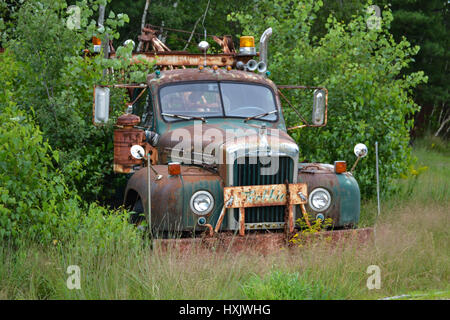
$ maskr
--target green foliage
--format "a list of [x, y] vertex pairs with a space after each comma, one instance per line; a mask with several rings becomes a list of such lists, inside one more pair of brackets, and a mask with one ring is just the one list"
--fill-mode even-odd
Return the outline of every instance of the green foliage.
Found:
[[296, 220], [296, 225], [299, 230], [289, 241], [289, 242], [298, 246], [299, 247], [303, 247], [310, 240], [313, 235], [317, 234], [326, 229], [332, 227], [333, 223], [332, 218], [327, 218], [324, 220], [320, 219], [316, 219], [311, 215], [307, 213], [307, 218], [304, 216]]
[[[80, 198], [74, 189], [70, 188], [66, 181], [70, 178], [57, 169], [62, 157], [60, 151], [53, 149], [44, 137], [39, 128], [31, 119], [35, 109], [30, 108], [31, 116], [19, 109], [14, 101], [13, 86], [11, 79], [15, 78], [20, 71], [9, 52], [5, 52], [0, 58], [1, 73], [0, 82], [2, 90], [0, 98], [0, 239], [18, 243], [26, 239], [48, 244], [52, 242], [56, 244], [76, 239], [88, 239], [93, 249], [100, 250], [110, 243], [126, 234], [130, 241], [138, 239], [135, 235], [134, 231], [128, 223], [127, 212], [110, 212], [94, 203], [88, 206]], [[66, 165], [63, 169], [79, 174], [76, 161]]]
[[[322, 0], [323, 5], [317, 13], [317, 15], [314, 19], [311, 28], [311, 35], [314, 37], [320, 38], [324, 36], [327, 32], [326, 24], [329, 16], [331, 15], [339, 21], [343, 23], [347, 23], [352, 20], [355, 15], [359, 15], [363, 14], [367, 9], [368, 0], [348, 0], [344, 1], [326, 0]], [[378, 0], [376, 4], [380, 5]]]
[[[350, 164], [354, 162], [353, 146], [358, 143], [365, 143], [369, 148], [369, 155], [359, 163], [355, 173], [363, 196], [373, 195], [375, 191], [375, 159], [374, 145], [377, 140], [379, 147], [382, 190], [389, 191], [394, 187], [392, 181], [405, 172], [412, 160], [409, 144], [409, 131], [412, 127], [414, 121], [409, 119], [419, 108], [410, 97], [411, 88], [427, 80], [422, 71], [400, 77], [401, 70], [409, 65], [419, 48], [413, 47], [404, 39], [396, 43], [389, 31], [392, 15], [387, 7], [383, 12], [383, 19], [380, 30], [367, 28], [366, 22], [369, 15], [354, 16], [352, 20], [345, 24], [330, 15], [326, 25], [327, 33], [320, 39], [313, 41], [311, 34], [311, 26], [322, 5], [322, 1], [302, 1], [293, 3], [286, 0], [273, 1], [260, 1], [253, 3], [257, 9], [251, 12], [240, 12], [230, 15], [229, 19], [238, 21], [246, 27], [245, 34], [260, 35], [266, 27], [271, 26], [274, 31], [269, 46], [269, 70], [274, 81], [278, 84], [300, 84], [314, 86], [324, 86], [329, 90], [328, 103], [328, 125], [323, 128], [310, 128], [293, 131], [292, 135], [299, 145], [302, 160], [314, 162], [331, 162], [337, 160], [345, 160]], [[306, 118], [310, 113], [311, 97], [306, 108], [298, 93], [288, 91], [287, 95], [295, 106], [299, 105]], [[289, 125], [297, 125], [300, 121], [294, 112], [285, 105], [284, 114]]]
[[320, 232], [322, 229], [326, 229], [332, 226], [333, 224], [332, 218], [326, 218], [326, 219], [322, 221], [322, 219], [314, 219], [313, 215], [307, 214], [308, 218], [304, 216], [301, 217], [296, 220], [296, 224], [299, 229], [300, 229], [302, 234], [312, 234]]
[[[114, 14], [111, 10], [102, 28], [97, 28], [96, 20], [98, 5], [107, 1], [88, 0], [75, 2], [81, 11], [80, 29], [67, 28], [67, 4], [64, 0], [47, 1], [28, 1], [22, 5], [17, 13], [17, 25], [9, 34], [8, 50], [12, 53], [18, 67], [16, 77], [8, 79], [12, 82], [12, 98], [22, 110], [33, 116], [52, 148], [60, 151], [60, 160], [56, 166], [67, 176], [70, 187], [78, 190], [85, 200], [102, 200], [111, 199], [119, 186], [123, 185], [124, 177], [115, 175], [112, 170], [113, 152], [113, 124], [116, 118], [124, 110], [125, 90], [112, 90], [111, 103], [114, 112], [108, 125], [97, 128], [92, 123], [93, 85], [123, 82], [143, 82], [145, 78], [145, 71], [153, 66], [149, 64], [132, 65], [127, 57], [131, 54], [132, 46], [116, 48], [118, 59], [104, 59], [103, 54], [82, 56], [84, 48], [92, 51], [91, 37], [95, 36], [105, 41], [106, 37], [115, 38], [119, 36], [117, 29], [130, 20], [126, 14]], [[107, 72], [103, 77], [103, 70], [115, 70], [115, 73]], [[128, 77], [117, 77], [124, 72]]]
[[2, 0], [0, 3], [0, 48], [4, 46], [2, 44], [6, 39], [6, 34], [3, 32], [8, 29], [10, 30], [14, 29], [16, 23], [16, 19], [15, 14], [18, 10], [25, 0]]
[[319, 281], [313, 281], [307, 272], [300, 274], [297, 272], [290, 273], [279, 270], [273, 270], [264, 277], [261, 277], [257, 275], [253, 275], [242, 287], [242, 291], [247, 299], [256, 300], [314, 300], [337, 299], [340, 297], [333, 293]]
[[7, 94], [1, 100], [0, 126], [0, 238], [16, 242], [26, 239], [47, 243], [52, 241], [56, 244], [71, 239], [88, 238], [94, 249], [104, 247], [126, 231], [131, 239], [137, 239], [132, 228], [128, 223], [126, 212], [110, 212], [94, 203], [88, 206], [84, 204], [76, 193], [68, 188], [62, 173], [54, 168], [59, 160], [59, 152], [53, 150], [44, 139], [41, 130], [21, 111], [13, 103], [4, 101], [11, 97]]
[[[449, 53], [448, 46], [449, 33], [448, 16], [449, 3], [445, 0], [430, 0], [426, 1], [416, 0], [379, 0], [371, 2], [381, 9], [381, 18], [383, 23], [385, 11], [383, 6], [388, 5], [395, 20], [391, 22], [390, 31], [396, 40], [401, 41], [405, 36], [412, 45], [419, 45], [421, 49], [416, 55], [407, 68], [402, 69], [402, 75], [423, 70], [428, 79], [427, 83], [420, 83], [413, 91], [414, 101], [421, 106], [421, 110], [415, 114], [414, 128], [412, 132], [415, 137], [424, 135], [429, 131], [435, 133], [440, 126], [449, 116], [448, 110], [449, 92], [447, 82]], [[328, 32], [324, 24], [331, 13], [339, 22], [348, 23], [354, 15], [361, 15], [367, 10], [368, 0], [349, 0], [343, 1], [323, 0], [323, 7], [318, 11], [311, 28], [312, 39], [316, 37], [322, 37]], [[440, 131], [440, 136], [446, 137], [450, 131], [448, 123]]]
[[[13, 112], [12, 106], [3, 106], [0, 118], [2, 125], [0, 129], [0, 213], [0, 237], [17, 238], [25, 231], [33, 238], [37, 236], [49, 239], [55, 232], [57, 221], [56, 211], [63, 211], [73, 203], [64, 203], [64, 194], [68, 191], [60, 176], [53, 172], [53, 166], [52, 152], [48, 143], [44, 142], [41, 134], [33, 124], [27, 120], [23, 113]], [[57, 153], [54, 153], [53, 158], [57, 158]]]

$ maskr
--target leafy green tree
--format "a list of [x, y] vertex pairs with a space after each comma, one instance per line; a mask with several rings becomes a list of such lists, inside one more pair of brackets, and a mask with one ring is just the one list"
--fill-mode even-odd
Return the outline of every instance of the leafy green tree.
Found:
[[48, 143], [43, 140], [42, 134], [25, 113], [18, 111], [14, 103], [5, 100], [11, 98], [11, 91], [4, 91], [2, 97], [2, 111], [0, 115], [1, 125], [0, 130], [0, 239], [17, 239], [23, 236], [26, 231], [31, 239], [44, 239], [49, 242], [57, 232], [58, 219], [59, 213], [76, 208], [76, 199], [74, 202], [66, 201], [65, 196], [68, 192], [63, 177], [54, 170], [53, 161], [58, 159], [58, 152], [53, 152]]
[[[331, 15], [327, 20], [326, 26], [327, 32], [322, 38], [313, 41], [311, 34], [312, 24], [321, 8], [323, 2], [310, 0], [295, 2], [284, 0], [276, 1], [253, 1], [254, 9], [250, 12], [237, 12], [228, 17], [232, 20], [238, 19], [245, 28], [246, 34], [260, 35], [266, 27], [273, 27], [273, 34], [269, 46], [269, 69], [272, 73], [270, 77], [278, 84], [297, 84], [323, 86], [329, 89], [329, 98], [328, 123], [326, 127], [299, 129], [291, 133], [299, 144], [303, 161], [328, 162], [336, 160], [345, 160], [350, 164], [354, 163], [353, 147], [357, 142], [365, 143], [369, 148], [369, 156], [359, 163], [356, 173], [363, 195], [368, 196], [375, 192], [374, 147], [375, 141], [379, 143], [382, 181], [385, 192], [392, 189], [394, 180], [407, 170], [408, 164], [412, 161], [409, 144], [409, 131], [412, 127], [414, 120], [404, 120], [419, 109], [410, 96], [411, 89], [427, 79], [421, 71], [400, 77], [402, 69], [407, 67], [419, 48], [413, 47], [404, 39], [396, 43], [389, 30], [393, 17], [389, 9], [385, 7], [381, 29], [367, 27], [368, 14], [353, 17], [348, 23], [342, 23]], [[285, 104], [284, 114], [289, 125], [296, 125], [301, 122], [293, 111]], [[287, 95], [296, 106], [305, 105], [299, 93], [292, 92]]]
[[368, 5], [368, 0], [337, 0], [322, 0], [323, 4], [320, 9], [316, 14], [311, 27], [311, 34], [313, 39], [315, 35], [319, 39], [327, 33], [326, 23], [329, 16], [331, 15], [336, 18], [336, 20], [340, 22], [347, 23], [351, 21], [352, 17], [364, 14], [367, 9]]
[[[122, 183], [124, 178], [113, 173], [112, 167], [113, 155], [112, 131], [115, 117], [124, 111], [125, 91], [113, 90], [111, 101], [115, 113], [108, 125], [97, 128], [92, 125], [92, 98], [94, 85], [110, 83], [114, 75], [110, 73], [103, 77], [103, 70], [109, 68], [117, 71], [128, 69], [130, 77], [122, 80], [141, 82], [145, 79], [144, 69], [149, 69], [150, 65], [130, 66], [130, 59], [104, 59], [102, 54], [97, 55], [85, 54], [83, 50], [88, 49], [92, 52], [91, 37], [96, 36], [104, 40], [107, 34], [110, 39], [117, 39], [119, 35], [116, 29], [128, 22], [128, 16], [109, 11], [102, 29], [96, 24], [98, 5], [108, 3], [104, 1], [84, 0], [76, 3], [80, 11], [80, 19], [79, 28], [72, 28], [68, 22], [70, 15], [66, 2], [62, 0], [52, 1], [47, 0], [39, 1], [30, 0], [23, 4], [17, 12], [17, 23], [14, 29], [9, 32], [9, 40], [6, 47], [14, 56], [20, 67], [17, 75], [13, 80], [14, 85], [12, 92], [14, 100], [20, 108], [33, 116], [52, 148], [60, 150], [61, 160], [58, 166], [68, 177], [67, 181], [71, 187], [77, 189], [86, 200], [106, 200], [111, 198]], [[130, 54], [131, 47], [123, 48], [117, 50], [118, 56]]]
[[14, 29], [16, 22], [16, 16], [15, 14], [19, 9], [25, 0], [1, 0], [0, 3], [0, 48], [3, 47], [2, 43], [6, 41], [6, 34], [3, 32], [8, 29]]
[[[383, 0], [372, 2], [379, 6], [381, 18], [383, 19], [383, 6], [389, 5], [394, 17], [390, 30], [396, 40], [400, 42], [403, 36], [414, 46], [419, 45], [420, 49], [412, 62], [400, 74], [406, 74], [423, 70], [428, 77], [427, 83], [420, 83], [413, 91], [414, 101], [421, 106], [421, 111], [415, 114], [415, 124], [412, 132], [414, 136], [422, 135], [428, 131], [442, 137], [447, 137], [450, 130], [450, 111], [448, 107], [449, 95], [447, 80], [449, 55], [449, 2], [445, 0]], [[368, 4], [366, 0], [348, 0], [344, 1], [324, 0], [324, 5], [318, 13], [310, 34], [322, 37], [326, 32], [325, 23], [330, 13], [339, 21], [349, 22], [353, 15], [359, 15], [367, 9]]]

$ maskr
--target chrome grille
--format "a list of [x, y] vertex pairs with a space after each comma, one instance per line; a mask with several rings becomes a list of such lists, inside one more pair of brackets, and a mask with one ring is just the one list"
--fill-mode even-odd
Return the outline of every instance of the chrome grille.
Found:
[[[263, 185], [276, 184], [293, 183], [293, 171], [294, 167], [292, 158], [286, 157], [279, 157], [279, 170], [273, 175], [261, 175], [261, 169], [265, 167], [270, 167], [270, 163], [266, 164], [261, 163], [260, 158], [252, 158], [246, 157], [235, 161], [233, 169], [233, 186], [242, 186]], [[284, 222], [285, 206], [269, 206], [263, 207], [246, 208], [245, 213], [245, 223], [283, 222]], [[234, 209], [234, 217], [238, 222], [239, 218], [239, 209]]]

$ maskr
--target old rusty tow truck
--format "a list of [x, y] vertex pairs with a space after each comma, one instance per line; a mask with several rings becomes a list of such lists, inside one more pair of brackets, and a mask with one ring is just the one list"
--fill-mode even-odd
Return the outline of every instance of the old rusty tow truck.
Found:
[[[357, 181], [347, 169], [345, 161], [336, 161], [332, 164], [310, 163], [299, 163], [299, 147], [287, 132], [293, 129], [325, 126], [327, 122], [327, 89], [320, 87], [288, 86], [276, 85], [267, 76], [267, 42], [272, 32], [270, 28], [260, 38], [260, 53], [256, 52], [253, 37], [240, 37], [240, 49], [236, 52], [229, 38], [215, 39], [225, 49], [223, 54], [207, 54], [208, 44], [205, 40], [199, 44], [200, 54], [169, 51], [160, 44], [155, 46], [158, 51], [135, 53], [133, 57], [155, 62], [158, 68], [148, 73], [146, 85], [127, 86], [134, 91], [133, 98], [146, 96], [144, 104], [129, 105], [127, 113], [118, 118], [114, 138], [114, 171], [131, 175], [126, 187], [124, 204], [133, 211], [132, 222], [138, 224], [145, 220], [153, 235], [165, 239], [174, 238], [182, 244], [194, 239], [224, 239], [228, 235], [238, 234], [233, 241], [243, 246], [242, 239], [267, 247], [277, 247], [296, 232], [295, 220], [303, 216], [309, 224], [307, 213], [314, 219], [332, 218], [334, 230], [345, 229], [366, 237], [369, 231], [357, 232], [350, 228], [357, 225], [360, 213], [360, 193]], [[280, 100], [284, 98], [281, 89], [309, 89], [312, 93], [312, 121], [287, 129]], [[109, 88], [96, 86], [94, 96], [94, 124], [108, 121], [109, 103]], [[355, 151], [358, 158], [365, 156], [367, 148], [359, 144]], [[148, 29], [146, 41], [159, 41]], [[346, 231], [331, 231], [339, 237]], [[191, 237], [202, 232], [203, 237]], [[253, 59], [259, 55], [259, 62]]]

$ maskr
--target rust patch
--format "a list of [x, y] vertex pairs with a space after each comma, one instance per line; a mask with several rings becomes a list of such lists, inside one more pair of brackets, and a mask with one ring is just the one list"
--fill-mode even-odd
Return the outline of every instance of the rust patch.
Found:
[[[135, 64], [144, 61], [156, 64], [162, 66], [196, 66], [203, 65], [212, 66], [217, 65], [218, 67], [235, 66], [238, 61], [243, 61], [241, 62], [246, 63], [253, 57], [249, 56], [240, 56], [235, 53], [210, 54], [206, 54], [189, 53], [181, 51], [159, 51], [155, 52], [133, 53], [131, 63]], [[109, 58], [116, 58], [116, 54], [111, 54]], [[206, 57], [206, 63], [204, 62]]]
[[[239, 232], [240, 236], [245, 236], [245, 208], [254, 207], [285, 205], [286, 207], [285, 219], [287, 228], [286, 233], [287, 237], [294, 231], [293, 210], [293, 206], [297, 204], [304, 205], [307, 201], [307, 188], [306, 184], [301, 183], [297, 184], [281, 184], [265, 185], [251, 186], [225, 187], [224, 192], [225, 208], [239, 208]], [[216, 230], [220, 229], [220, 224], [216, 225]], [[222, 219], [219, 220], [221, 224]]]
[[250, 207], [273, 206], [286, 205], [305, 204], [307, 201], [307, 185], [303, 183], [299, 183], [297, 184], [289, 184], [289, 192], [290, 196], [287, 200], [287, 188], [285, 184], [280, 184], [251, 186], [229, 187], [224, 187], [224, 197], [227, 208], [245, 208]]
[[259, 74], [238, 70], [232, 70], [228, 71], [220, 68], [215, 71], [209, 68], [205, 68], [201, 71], [197, 68], [189, 68], [185, 69], [181, 69], [162, 71], [159, 77], [154, 73], [148, 74], [147, 78], [148, 86], [155, 82], [159, 85], [162, 85], [179, 81], [231, 81], [242, 81], [262, 84], [270, 86], [274, 92], [277, 92], [277, 87], [271, 80]]
[[114, 130], [114, 172], [121, 173], [129, 173], [134, 171], [133, 167], [142, 164], [142, 160], [133, 158], [129, 149], [134, 145], [140, 145], [144, 148], [146, 155], [150, 152], [152, 165], [157, 163], [157, 150], [145, 142], [145, 134], [143, 130], [132, 127], [139, 123], [140, 119], [138, 116], [130, 114], [125, 114], [119, 117], [116, 124], [119, 128]]
[[[232, 233], [224, 233], [217, 234], [213, 237], [205, 238], [158, 239], [155, 240], [155, 247], [164, 251], [174, 249], [182, 253], [186, 253], [198, 250], [203, 250], [221, 252], [221, 251], [234, 252], [246, 251], [255, 253], [270, 254], [279, 252], [283, 249], [297, 249], [297, 247], [291, 243], [287, 244], [285, 234], [280, 232], [272, 233], [251, 233], [244, 236], [245, 237], [236, 236]], [[373, 228], [363, 228], [361, 229], [355, 229], [331, 231], [327, 231], [312, 235], [308, 241], [324, 241], [336, 244], [342, 241], [354, 241], [360, 244], [368, 242], [372, 238], [373, 232]]]

